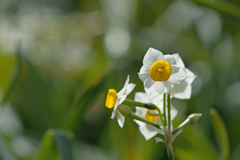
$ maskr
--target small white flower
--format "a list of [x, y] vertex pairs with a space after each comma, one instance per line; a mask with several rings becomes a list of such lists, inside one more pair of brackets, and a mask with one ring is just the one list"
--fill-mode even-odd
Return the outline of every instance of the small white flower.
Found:
[[[136, 120], [133, 120], [139, 125], [139, 129], [141, 133], [145, 138], [147, 140], [151, 139], [153, 137], [157, 134], [163, 134], [163, 132], [162, 130], [152, 126], [140, 121]], [[135, 95], [134, 100], [137, 101], [145, 103], [152, 103], [159, 107], [162, 113], [163, 113], [163, 95], [157, 97], [151, 100], [147, 95], [145, 92], [136, 92]], [[154, 110], [149, 110], [145, 108], [140, 107], [136, 107], [136, 111], [135, 114], [136, 114], [151, 121], [154, 121], [161, 124], [161, 123], [158, 112]], [[171, 104], [171, 120], [173, 120], [176, 116], [178, 112]]]
[[111, 118], [114, 119], [117, 114], [117, 119], [118, 123], [122, 129], [123, 126], [125, 121], [125, 117], [117, 110], [118, 106], [122, 104], [122, 102], [126, 99], [127, 95], [131, 93], [135, 86], [135, 84], [131, 83], [129, 83], [129, 75], [128, 75], [124, 85], [122, 89], [117, 93], [116, 90], [112, 89], [109, 89], [105, 105], [108, 108], [113, 108], [113, 110]]
[[189, 69], [185, 68], [185, 66], [179, 54], [177, 53], [173, 54], [173, 55], [176, 60], [176, 64], [183, 69], [186, 73], [186, 77], [180, 84], [176, 85], [174, 85], [173, 89], [171, 91], [171, 96], [179, 99], [190, 99], [192, 91], [192, 87], [191, 85], [194, 80], [196, 77], [197, 76], [193, 74], [195, 73], [192, 73]]
[[138, 74], [139, 74], [139, 78], [141, 79], [144, 84], [144, 88], [148, 96], [152, 99], [164, 93], [171, 91], [174, 85], [180, 84], [186, 77], [186, 74], [184, 70], [180, 67], [176, 65], [176, 61], [174, 57], [171, 55], [164, 55], [159, 51], [155, 49], [151, 48], [149, 48], [143, 59], [143, 65]]

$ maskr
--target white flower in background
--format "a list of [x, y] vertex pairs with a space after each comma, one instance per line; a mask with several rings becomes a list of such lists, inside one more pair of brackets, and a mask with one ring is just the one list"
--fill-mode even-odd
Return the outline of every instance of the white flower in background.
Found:
[[149, 48], [143, 59], [143, 65], [138, 74], [139, 74], [139, 78], [141, 79], [144, 84], [144, 88], [148, 96], [152, 99], [164, 93], [171, 91], [174, 85], [180, 84], [186, 77], [186, 74], [184, 70], [180, 67], [176, 65], [176, 61], [174, 57], [171, 55], [164, 55], [159, 51], [155, 49], [151, 48]]
[[[147, 140], [151, 139], [153, 137], [157, 134], [163, 134], [163, 132], [162, 130], [155, 127], [147, 124], [143, 122], [137, 120], [133, 120], [139, 125], [139, 129], [141, 133], [145, 138]], [[137, 101], [145, 103], [152, 103], [159, 107], [162, 113], [163, 113], [163, 95], [157, 97], [151, 100], [147, 95], [145, 92], [136, 92], [135, 95], [134, 100]], [[159, 119], [159, 114], [157, 110], [149, 110], [145, 108], [136, 106], [136, 110], [135, 114], [136, 114], [151, 121], [154, 121], [160, 124], [161, 124], [160, 117]], [[176, 116], [178, 112], [171, 104], [171, 120], [173, 120]]]
[[122, 104], [122, 103], [126, 98], [129, 93], [134, 89], [135, 85], [136, 84], [130, 83], [129, 82], [129, 75], [128, 75], [123, 88], [117, 93], [116, 90], [112, 89], [109, 89], [108, 94], [106, 100], [105, 106], [110, 109], [114, 107], [111, 118], [114, 119], [117, 114], [117, 119], [118, 123], [122, 129], [123, 126], [125, 121], [125, 117], [117, 110], [118, 106]]
[[171, 93], [171, 97], [174, 97], [180, 99], [190, 99], [192, 91], [192, 87], [191, 85], [194, 80], [196, 77], [197, 76], [193, 74], [195, 73], [192, 73], [189, 69], [185, 68], [185, 66], [179, 54], [177, 53], [173, 54], [173, 55], [176, 61], [177, 66], [178, 66], [184, 70], [186, 74], [186, 78], [179, 84], [178, 85], [174, 85], [174, 86], [170, 93]]

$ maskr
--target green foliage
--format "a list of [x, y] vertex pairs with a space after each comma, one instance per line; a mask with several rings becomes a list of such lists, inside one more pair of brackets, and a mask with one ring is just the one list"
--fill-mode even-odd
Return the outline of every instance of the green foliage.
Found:
[[[36, 160], [81, 159], [74, 151], [79, 148], [84, 148], [91, 153], [93, 147], [98, 154], [91, 154], [91, 159], [103, 159], [107, 157], [126, 160], [167, 159], [166, 151], [162, 143], [156, 144], [154, 138], [148, 141], [139, 133], [138, 126], [128, 118], [122, 130], [118, 127], [116, 120], [111, 119], [111, 111], [104, 107], [105, 96], [109, 88], [120, 89], [129, 74], [131, 82], [136, 83], [135, 92], [144, 91], [141, 80], [137, 77], [142, 63], [142, 59], [149, 46], [153, 47], [165, 53], [172, 53], [179, 52], [187, 67], [199, 76], [193, 83], [193, 97], [189, 100], [172, 100], [173, 105], [178, 109], [179, 113], [173, 123], [176, 128], [189, 113], [204, 113], [197, 125], [185, 128], [173, 143], [174, 152], [178, 160], [212, 160], [223, 159], [238, 160], [240, 149], [240, 130], [237, 126], [240, 122], [239, 93], [238, 89], [240, 70], [240, 48], [240, 28], [239, 24], [240, 16], [239, 1], [235, 0], [222, 1], [198, 0], [186, 0], [182, 1], [166, 0], [149, 1], [145, 0], [125, 0], [121, 1], [103, 0], [96, 1], [82, 0], [71, 0], [53, 1], [46, 3], [39, 0], [33, 1], [24, 0], [17, 1], [1, 0], [0, 5], [0, 145], [0, 159], [7, 160], [30, 160], [33, 156]], [[3, 119], [3, 108], [10, 108], [16, 113], [7, 119]], [[9, 125], [13, 120], [18, 121], [18, 125]], [[71, 141], [81, 145], [71, 147]], [[16, 140], [20, 137], [24, 137], [23, 143]], [[16, 41], [22, 43], [18, 46], [14, 45]], [[209, 116], [209, 110], [213, 107], [217, 109], [211, 111]], [[133, 99], [134, 95], [130, 94], [128, 98]], [[48, 128], [59, 128], [64, 130], [57, 130]], [[19, 147], [24, 150], [19, 153]], [[72, 132], [71, 134], [65, 132], [65, 130]], [[37, 154], [31, 150], [38, 150]], [[42, 137], [41, 145], [38, 143]], [[72, 133], [76, 136], [73, 140]]]
[[236, 6], [229, 3], [218, 1], [210, 2], [206, 0], [189, 0], [191, 1], [202, 6], [207, 7], [213, 9], [217, 11], [221, 14], [228, 16], [230, 18], [236, 19], [236, 20], [240, 21], [240, 8]]
[[201, 130], [189, 128], [184, 129], [180, 136], [175, 140], [176, 142], [172, 145], [176, 146], [174, 148], [175, 154], [177, 159], [182, 160], [193, 160], [191, 159], [199, 160], [203, 160], [201, 159], [208, 160], [218, 160], [218, 155], [216, 150], [211, 142]]
[[229, 143], [227, 131], [224, 123], [218, 112], [217, 113], [216, 109], [211, 109], [210, 112], [212, 120], [212, 124], [214, 129], [216, 138], [221, 155], [221, 159], [228, 159], [229, 157], [230, 151], [229, 147]]
[[6, 143], [2, 137], [0, 137], [0, 159], [2, 159], [6, 160], [4, 159], [9, 160], [17, 160], [17, 159], [14, 155], [9, 149], [9, 148]]
[[59, 130], [49, 129], [44, 135], [36, 157], [35, 160], [50, 160], [59, 159], [59, 154], [62, 160], [73, 160], [71, 145], [72, 134], [68, 133], [64, 131]]

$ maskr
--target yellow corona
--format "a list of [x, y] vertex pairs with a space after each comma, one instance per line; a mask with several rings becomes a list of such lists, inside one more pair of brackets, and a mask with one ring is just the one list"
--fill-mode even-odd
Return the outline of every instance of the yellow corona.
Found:
[[117, 94], [116, 90], [112, 89], [109, 89], [108, 92], [106, 99], [105, 107], [106, 105], [106, 107], [111, 109], [112, 108], [115, 106], [117, 99]]
[[156, 121], [159, 117], [159, 116], [152, 113], [152, 110], [148, 110], [146, 114], [146, 118], [151, 121]]
[[156, 81], [167, 81], [170, 77], [172, 70], [171, 66], [168, 62], [164, 60], [159, 60], [161, 61], [157, 61], [152, 64], [149, 69], [149, 74], [152, 79]]

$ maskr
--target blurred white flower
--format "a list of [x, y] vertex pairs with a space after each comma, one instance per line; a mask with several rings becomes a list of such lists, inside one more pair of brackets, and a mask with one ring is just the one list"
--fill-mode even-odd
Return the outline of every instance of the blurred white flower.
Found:
[[135, 86], [135, 84], [131, 83], [129, 83], [129, 75], [128, 75], [124, 85], [122, 89], [117, 93], [116, 90], [112, 89], [109, 89], [105, 105], [106, 107], [111, 109], [112, 108], [114, 107], [111, 118], [114, 119], [117, 113], [117, 119], [118, 123], [122, 129], [123, 126], [125, 121], [125, 117], [117, 110], [118, 106], [126, 99], [127, 95], [131, 93]]
[[[152, 126], [140, 121], [137, 120], [133, 120], [139, 125], [139, 129], [141, 133], [145, 138], [147, 140], [151, 139], [153, 137], [157, 134], [163, 134], [163, 132], [162, 130]], [[135, 95], [134, 100], [137, 101], [145, 103], [152, 103], [159, 107], [162, 113], [163, 113], [163, 95], [161, 95], [151, 100], [147, 95], [145, 92], [136, 92]], [[158, 112], [157, 110], [149, 110], [145, 108], [141, 107], [136, 107], [136, 111], [135, 114], [136, 114], [147, 119], [161, 124], [161, 123]], [[171, 120], [173, 120], [176, 116], [178, 112], [171, 104]]]
[[164, 93], [171, 91], [174, 85], [180, 84], [186, 77], [186, 74], [184, 70], [180, 67], [176, 65], [176, 61], [174, 57], [171, 55], [164, 55], [159, 51], [155, 49], [151, 48], [149, 48], [143, 60], [143, 65], [138, 74], [139, 74], [139, 78], [144, 82], [144, 88], [148, 96], [152, 99]]
[[170, 93], [171, 93], [171, 97], [174, 97], [180, 99], [190, 99], [192, 91], [192, 87], [191, 85], [194, 80], [196, 77], [193, 72], [192, 73], [189, 69], [185, 68], [185, 66], [179, 54], [177, 53], [173, 54], [173, 55], [176, 61], [176, 65], [183, 69], [184, 70], [186, 74], [186, 78], [179, 84], [175, 85], [174, 86]]

